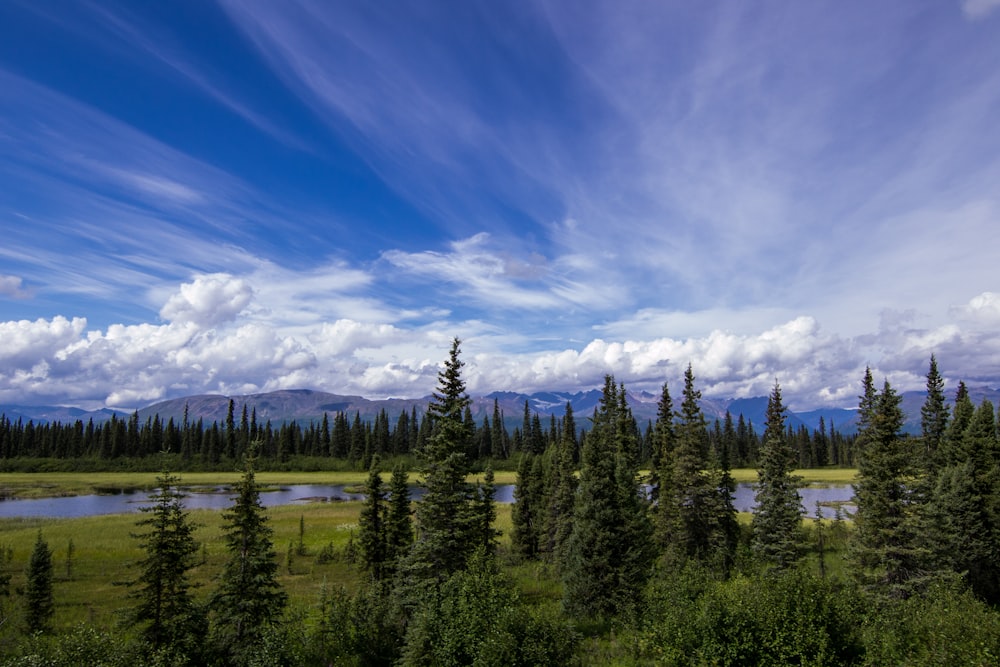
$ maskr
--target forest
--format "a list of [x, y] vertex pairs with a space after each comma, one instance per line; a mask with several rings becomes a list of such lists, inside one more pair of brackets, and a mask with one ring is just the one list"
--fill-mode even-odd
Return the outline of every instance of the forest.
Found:
[[[993, 665], [1000, 655], [1000, 441], [990, 401], [975, 406], [960, 383], [949, 407], [935, 357], [930, 360], [919, 436], [904, 435], [900, 397], [887, 381], [878, 387], [869, 369], [860, 381], [858, 434], [792, 432], [786, 426], [780, 384], [772, 388], [762, 434], [730, 417], [710, 425], [701, 411], [694, 370], [688, 366], [679, 394], [663, 384], [656, 421], [641, 427], [630, 413], [624, 386], [608, 375], [598, 407], [579, 425], [571, 410], [545, 427], [525, 410], [523, 426], [507, 437], [502, 414], [479, 425], [470, 420], [458, 339], [454, 341], [426, 414], [401, 414], [394, 430], [382, 416], [371, 426], [338, 413], [329, 424], [258, 426], [253, 414], [237, 418], [232, 404], [226, 425], [125, 421], [69, 426], [1, 423], [4, 471], [80, 465], [161, 466], [157, 485], [130, 532], [136, 556], [127, 566], [114, 623], [81, 620], [71, 629], [51, 625], [58, 587], [43, 521], [21, 573], [2, 537], [12, 524], [0, 523], [0, 664], [11, 665], [853, 665]], [[283, 560], [254, 474], [264, 465], [365, 466], [364, 501], [349, 505], [351, 532], [335, 547], [306, 546], [304, 517]], [[217, 544], [207, 545], [185, 504], [179, 469], [206, 469], [238, 462], [243, 472], [219, 521]], [[856, 511], [851, 517], [810, 518], [801, 504], [795, 467], [854, 465]], [[756, 509], [741, 516], [732, 506], [734, 464], [757, 468]], [[338, 576], [323, 581], [310, 604], [293, 604], [288, 583], [296, 565]], [[494, 501], [494, 465], [517, 469], [516, 501], [507, 509]], [[418, 503], [409, 498], [411, 474], [426, 492]], [[219, 563], [208, 581], [198, 573], [212, 557]], [[338, 561], [337, 570], [319, 570], [321, 557]]]

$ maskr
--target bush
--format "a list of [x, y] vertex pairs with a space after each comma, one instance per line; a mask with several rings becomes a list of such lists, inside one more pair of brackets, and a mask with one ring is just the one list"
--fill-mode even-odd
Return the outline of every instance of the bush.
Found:
[[867, 650], [866, 663], [870, 665], [904, 664], [909, 665], [1000, 665], [1000, 614], [966, 590], [952, 585], [941, 585], [932, 588], [924, 595], [887, 603], [874, 609], [865, 621], [863, 631]]
[[859, 613], [855, 592], [799, 571], [752, 576], [740, 576], [727, 581], [713, 581], [703, 574], [689, 570], [651, 589], [647, 616], [639, 643], [642, 652], [664, 664], [765, 665], [785, 664], [808, 665], [841, 665], [860, 663], [864, 647], [854, 621]]

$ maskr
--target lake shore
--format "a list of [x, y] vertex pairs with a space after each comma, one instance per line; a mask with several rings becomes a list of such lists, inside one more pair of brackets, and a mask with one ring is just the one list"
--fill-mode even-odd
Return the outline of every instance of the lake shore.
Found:
[[[155, 488], [158, 473], [144, 472], [117, 472], [95, 473], [40, 472], [36, 473], [0, 473], [0, 498], [43, 498], [120, 492], [124, 490], [143, 490]], [[329, 472], [257, 472], [256, 476], [258, 483], [264, 486], [276, 486], [298, 484], [327, 484], [356, 485], [363, 484], [369, 474], [363, 471]], [[819, 468], [793, 471], [807, 485], [850, 485], [856, 478], [857, 470], [852, 468]], [[238, 480], [242, 473], [234, 471], [230, 473], [220, 472], [200, 472], [178, 473], [182, 486], [189, 487], [230, 485]], [[757, 479], [757, 469], [734, 469], [731, 474], [737, 483], [754, 483]], [[512, 471], [496, 471], [495, 484], [516, 484], [516, 473]], [[483, 474], [469, 476], [470, 481], [482, 481]], [[388, 482], [391, 475], [385, 471], [382, 478]], [[411, 473], [413, 482], [419, 480], [418, 473]]]

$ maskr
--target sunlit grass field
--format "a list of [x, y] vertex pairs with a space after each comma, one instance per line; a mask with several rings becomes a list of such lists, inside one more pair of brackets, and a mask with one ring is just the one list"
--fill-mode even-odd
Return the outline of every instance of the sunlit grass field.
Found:
[[[129, 606], [129, 588], [122, 584], [138, 575], [137, 561], [144, 556], [134, 535], [140, 515], [133, 513], [71, 519], [0, 519], [0, 551], [12, 557], [2, 567], [12, 575], [10, 598], [0, 601], [15, 618], [21, 599], [16, 590], [24, 585], [28, 561], [39, 531], [53, 552], [55, 610], [54, 627], [65, 630], [83, 622], [106, 628], [116, 628], [121, 610]], [[289, 596], [290, 609], [300, 617], [313, 618], [324, 587], [342, 587], [354, 591], [364, 578], [357, 566], [347, 562], [348, 543], [356, 533], [362, 502], [325, 502], [267, 508], [279, 569], [279, 581]], [[535, 605], [558, 605], [563, 590], [552, 566], [538, 562], [520, 563], [510, 553], [511, 505], [498, 503], [496, 526], [502, 533], [500, 547], [502, 561], [525, 602]], [[190, 574], [196, 597], [204, 601], [211, 594], [227, 556], [222, 530], [223, 512], [211, 510], [190, 511], [191, 520], [198, 526], [195, 537], [203, 546], [197, 565]], [[261, 483], [349, 483], [363, 480], [347, 474], [257, 474]], [[182, 476], [185, 483], [218, 484], [231, 480], [214, 474]], [[141, 475], [124, 478], [102, 476], [97, 485], [126, 481], [137, 483], [145, 479]], [[827, 559], [828, 572], [840, 571], [840, 554], [830, 553]], [[335, 558], [322, 564], [318, 554], [331, 547]], [[740, 513], [740, 524], [749, 524], [750, 514]], [[71, 540], [74, 548], [71, 562], [67, 558]], [[814, 567], [818, 566], [816, 554], [808, 556]], [[803, 526], [813, 530], [813, 521], [806, 519]], [[300, 526], [304, 554], [299, 554]], [[0, 630], [0, 642], [10, 629]], [[830, 529], [830, 521], [824, 521], [825, 531]], [[512, 478], [499, 483], [513, 483]]]
[[[155, 489], [158, 473], [148, 472], [104, 472], [100, 473], [66, 472], [35, 472], [31, 473], [0, 473], [0, 497], [33, 498], [84, 495], [104, 492], [114, 489]], [[333, 472], [256, 472], [256, 479], [261, 486], [277, 486], [299, 484], [362, 485], [368, 477], [368, 473], [363, 471], [337, 471]], [[229, 473], [211, 472], [198, 472], [178, 473], [181, 485], [189, 487], [230, 485], [238, 481], [242, 473], [234, 471]], [[515, 484], [517, 474], [511, 471], [496, 471], [495, 484]], [[470, 481], [482, 481], [483, 474], [469, 476]], [[411, 483], [419, 481], [419, 476], [412, 472], [410, 476]], [[382, 480], [389, 481], [391, 472], [382, 472]]]
[[[122, 584], [138, 574], [137, 562], [144, 555], [134, 534], [142, 529], [137, 524], [141, 514], [118, 514], [74, 519], [0, 519], [0, 548], [12, 557], [2, 567], [12, 575], [11, 591], [24, 586], [27, 565], [39, 531], [53, 553], [55, 612], [55, 628], [69, 628], [84, 620], [102, 627], [115, 627], [117, 611], [129, 605], [129, 588]], [[266, 509], [279, 565], [279, 579], [290, 600], [291, 607], [304, 610], [318, 604], [323, 585], [355, 589], [361, 579], [360, 572], [345, 559], [348, 543], [356, 530], [361, 502], [334, 502], [274, 507]], [[212, 591], [227, 556], [222, 530], [223, 517], [221, 511], [197, 510], [190, 512], [191, 520], [198, 526], [195, 537], [203, 546], [197, 557], [198, 564], [190, 573], [196, 596], [204, 601]], [[498, 523], [509, 531], [510, 513], [507, 507], [498, 505]], [[317, 557], [328, 544], [333, 546], [334, 559], [321, 564]], [[1, 604], [19, 604], [19, 598], [16, 594]], [[303, 529], [301, 534], [305, 555], [299, 555], [300, 525]], [[67, 563], [70, 541], [73, 545], [73, 559]]]

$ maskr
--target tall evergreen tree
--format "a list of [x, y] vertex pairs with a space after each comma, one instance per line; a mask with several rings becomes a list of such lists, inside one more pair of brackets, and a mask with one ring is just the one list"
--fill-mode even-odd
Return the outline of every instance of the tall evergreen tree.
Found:
[[386, 495], [380, 474], [380, 459], [376, 454], [373, 458], [364, 492], [365, 500], [359, 518], [359, 545], [361, 560], [364, 569], [376, 580], [382, 580], [387, 572], [388, 557], [386, 519]]
[[552, 464], [547, 501], [543, 550], [549, 560], [554, 563], [561, 569], [565, 561], [565, 546], [572, 530], [577, 481], [574, 471], [573, 455], [576, 448], [576, 428], [572, 405], [567, 403], [559, 441]]
[[477, 543], [478, 512], [482, 508], [475, 503], [474, 489], [465, 479], [469, 471], [466, 449], [470, 436], [464, 416], [465, 409], [469, 402], [461, 372], [464, 363], [460, 359], [460, 342], [456, 337], [452, 344], [449, 356], [438, 376], [438, 387], [428, 408], [426, 419], [432, 420], [432, 430], [423, 452], [425, 495], [417, 507], [417, 541], [402, 567], [410, 584], [419, 588], [425, 584], [438, 584], [451, 574], [464, 568]]
[[278, 565], [272, 539], [273, 534], [260, 500], [259, 489], [255, 479], [255, 455], [259, 443], [254, 443], [244, 457], [244, 469], [241, 479], [235, 486], [233, 505], [223, 513], [224, 525], [224, 538], [230, 555], [223, 569], [218, 587], [210, 601], [214, 616], [212, 630], [216, 645], [231, 665], [249, 665], [267, 630], [279, 621], [288, 600], [277, 579]]
[[922, 575], [914, 532], [917, 526], [909, 495], [909, 483], [913, 474], [913, 453], [908, 441], [902, 436], [903, 415], [900, 397], [886, 380], [882, 392], [875, 392], [868, 369], [863, 384], [865, 392], [861, 395], [859, 422], [862, 427], [858, 434], [859, 459], [858, 480], [855, 486], [857, 509], [855, 520], [856, 528], [851, 547], [863, 582], [891, 597], [906, 597]]
[[921, 410], [921, 435], [923, 447], [923, 469], [931, 474], [940, 464], [940, 450], [946, 433], [949, 416], [944, 394], [944, 381], [938, 370], [936, 358], [931, 354], [928, 373], [926, 377], [926, 398]]
[[776, 381], [768, 402], [765, 429], [760, 454], [756, 500], [757, 504], [752, 519], [753, 551], [766, 563], [778, 569], [785, 569], [795, 564], [801, 556], [801, 519], [804, 512], [798, 488], [801, 478], [791, 474], [796, 456], [787, 440], [785, 432], [785, 409], [782, 403], [780, 387]]
[[541, 457], [527, 452], [523, 452], [519, 463], [514, 494], [514, 502], [511, 513], [513, 527], [511, 537], [513, 549], [521, 556], [527, 559], [536, 559], [540, 554], [540, 542], [542, 538], [542, 527], [544, 512], [544, 481]]
[[390, 483], [390, 494], [386, 520], [386, 539], [387, 561], [390, 570], [387, 575], [393, 574], [397, 568], [399, 560], [407, 554], [413, 543], [413, 529], [411, 517], [410, 498], [407, 471], [400, 463], [396, 465]]
[[54, 613], [53, 572], [52, 553], [39, 530], [29, 562], [27, 573], [27, 579], [24, 591], [25, 603], [25, 612], [24, 621], [27, 634], [51, 631], [51, 620]]
[[138, 601], [127, 617], [130, 624], [139, 626], [143, 637], [155, 649], [167, 649], [190, 660], [196, 659], [205, 634], [204, 617], [192, 596], [189, 572], [196, 564], [196, 556], [199, 546], [194, 537], [195, 527], [183, 505], [183, 495], [178, 488], [179, 478], [164, 470], [157, 478], [158, 489], [149, 496], [150, 504], [139, 509], [145, 516], [136, 523], [143, 531], [132, 535], [138, 540], [144, 556], [138, 563], [140, 572], [131, 585], [130, 597]]
[[629, 412], [622, 414], [624, 404], [612, 377], [607, 375], [601, 400], [595, 412], [592, 428], [585, 439], [573, 528], [566, 547], [566, 564], [562, 573], [565, 586], [564, 607], [572, 614], [580, 616], [607, 617], [621, 612], [634, 602], [647, 579], [654, 554], [651, 527], [635, 464], [634, 420]]
[[675, 414], [676, 443], [672, 450], [669, 465], [670, 484], [661, 486], [659, 501], [659, 534], [670, 558], [680, 560], [693, 559], [726, 576], [733, 562], [735, 545], [735, 515], [725, 475], [716, 462], [711, 465], [708, 455], [708, 434], [704, 417], [699, 402], [702, 393], [695, 389], [693, 371], [690, 364], [685, 372], [683, 396], [680, 411]]
[[952, 454], [952, 461], [941, 469], [929, 501], [931, 524], [929, 543], [937, 555], [938, 563], [962, 575], [976, 594], [991, 603], [1000, 603], [1000, 519], [1000, 455], [993, 405], [985, 399], [975, 410]]

